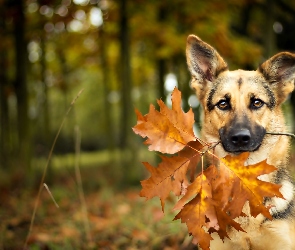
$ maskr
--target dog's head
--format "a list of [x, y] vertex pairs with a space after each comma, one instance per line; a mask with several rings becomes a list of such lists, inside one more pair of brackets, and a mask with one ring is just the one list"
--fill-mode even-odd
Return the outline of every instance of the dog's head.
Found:
[[190, 35], [187, 40], [187, 50], [186, 48], [187, 61], [192, 77], [192, 86], [196, 91], [197, 96], [201, 103], [204, 110], [203, 135], [208, 142], [215, 142], [221, 140], [224, 151], [231, 153], [238, 153], [246, 151], [256, 151], [262, 143], [266, 132], [283, 132], [284, 128], [284, 120], [282, 115], [280, 106], [294, 88], [295, 68], [295, 54], [285, 52], [277, 54], [265, 62], [255, 71], [247, 71], [241, 70], [229, 71], [226, 63], [216, 50], [201, 40], [196, 36]]

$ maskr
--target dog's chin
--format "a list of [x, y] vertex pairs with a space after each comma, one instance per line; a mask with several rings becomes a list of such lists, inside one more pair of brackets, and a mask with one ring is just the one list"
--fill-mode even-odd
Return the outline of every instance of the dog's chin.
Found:
[[257, 145], [256, 147], [242, 148], [234, 148], [228, 147], [222, 144], [222, 146], [225, 152], [229, 154], [238, 155], [242, 154], [240, 153], [249, 152], [254, 152], [258, 150], [260, 148], [261, 144]]
[[237, 156], [245, 152], [254, 152], [252, 151], [225, 151], [229, 154], [236, 155]]

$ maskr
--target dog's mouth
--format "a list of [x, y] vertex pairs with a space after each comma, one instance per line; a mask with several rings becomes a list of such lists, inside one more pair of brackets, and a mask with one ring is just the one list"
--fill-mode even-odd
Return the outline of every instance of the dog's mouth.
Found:
[[226, 149], [224, 145], [222, 144], [225, 151], [234, 155], [238, 155], [244, 152], [254, 152], [258, 150], [260, 148], [261, 144], [256, 147], [256, 148], [252, 150], [253, 149], [249, 150], [251, 149], [248, 150], [248, 149], [243, 150], [245, 149], [240, 150], [236, 150], [230, 151], [230, 149]]
[[255, 132], [255, 133], [247, 128], [243, 128], [229, 129], [228, 130], [224, 127], [219, 130], [219, 133], [222, 145], [225, 151], [235, 154], [239, 154], [243, 152], [252, 152], [257, 151], [260, 147], [262, 143], [264, 136], [266, 132], [264, 128], [259, 126], [259, 128], [257, 125]]

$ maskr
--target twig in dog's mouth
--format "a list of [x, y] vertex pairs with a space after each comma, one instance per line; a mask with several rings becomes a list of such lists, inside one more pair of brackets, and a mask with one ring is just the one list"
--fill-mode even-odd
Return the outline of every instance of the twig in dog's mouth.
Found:
[[214, 149], [217, 145], [221, 143], [221, 141], [216, 141], [218, 142], [214, 143], [205, 150], [201, 152], [201, 156], [202, 156], [208, 152], [209, 150]]
[[266, 132], [266, 134], [275, 135], [284, 135], [292, 137], [294, 139], [295, 139], [295, 135], [291, 133], [287, 133], [273, 132]]

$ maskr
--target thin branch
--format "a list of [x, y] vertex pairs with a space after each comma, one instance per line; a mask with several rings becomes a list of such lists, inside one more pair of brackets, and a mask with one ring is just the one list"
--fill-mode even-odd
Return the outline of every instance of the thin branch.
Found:
[[71, 103], [71, 104], [62, 120], [61, 124], [55, 137], [50, 151], [48, 157], [43, 173], [40, 183], [40, 184], [33, 212], [31, 220], [29, 229], [28, 234], [25, 241], [23, 249], [27, 249], [27, 247], [28, 241], [32, 231], [36, 214], [37, 208], [39, 203], [41, 192], [42, 191], [45, 178], [49, 163], [51, 159], [53, 151], [54, 148], [62, 128], [68, 115], [72, 108], [74, 104], [83, 91], [85, 89], [82, 89], [73, 100]]
[[292, 137], [294, 139], [295, 139], [295, 135], [291, 133], [287, 133], [273, 132], [266, 132], [266, 134], [273, 135], [284, 135]]
[[[187, 144], [185, 145], [188, 147], [197, 152], [200, 156], [201, 157], [202, 157], [207, 153], [213, 157], [214, 157], [218, 160], [219, 160], [221, 159], [212, 152], [210, 150], [215, 148], [217, 145], [221, 143], [221, 141], [218, 141], [214, 143], [211, 143], [211, 145], [208, 143], [205, 144], [209, 146], [208, 147], [206, 150], [202, 151], [200, 151], [191, 146]], [[201, 140], [199, 138], [195, 138], [201, 143], [202, 144]], [[193, 157], [195, 157], [194, 155]], [[203, 146], [204, 148], [204, 145]]]
[[219, 142], [214, 143], [210, 146], [204, 151], [201, 152], [201, 156], [202, 156], [208, 152], [209, 150], [214, 149], [217, 145], [221, 143], [221, 141], [217, 141]]
[[46, 183], [43, 184], [45, 188], [49, 194], [54, 203], [57, 208], [59, 208], [59, 206], [53, 196]]

